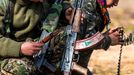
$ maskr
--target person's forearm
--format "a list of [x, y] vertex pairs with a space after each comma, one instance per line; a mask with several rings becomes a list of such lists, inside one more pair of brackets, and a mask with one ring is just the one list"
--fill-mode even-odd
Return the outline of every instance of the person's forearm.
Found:
[[104, 39], [101, 43], [96, 46], [96, 49], [102, 49], [106, 50], [110, 47], [111, 43], [111, 39], [108, 35], [104, 35]]
[[17, 42], [8, 38], [4, 37], [1, 37], [0, 40], [0, 56], [3, 57], [19, 57], [20, 55], [20, 48], [22, 43], [21, 42]]

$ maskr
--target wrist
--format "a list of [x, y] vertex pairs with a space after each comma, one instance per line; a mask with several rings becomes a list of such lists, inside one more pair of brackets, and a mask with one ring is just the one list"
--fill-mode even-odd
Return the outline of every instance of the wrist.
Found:
[[22, 44], [23, 44], [22, 42], [19, 52], [19, 56], [22, 57], [25, 55], [22, 53]]
[[109, 35], [105, 35], [104, 37], [105, 37], [103, 41], [102, 48], [106, 50], [110, 47], [111, 43], [111, 39]]
[[21, 52], [21, 49], [19, 52], [19, 56], [22, 57], [25, 55]]

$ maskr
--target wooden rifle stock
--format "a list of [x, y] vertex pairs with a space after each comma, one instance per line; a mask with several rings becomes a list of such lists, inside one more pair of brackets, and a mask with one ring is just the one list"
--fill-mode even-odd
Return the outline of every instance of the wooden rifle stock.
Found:
[[74, 18], [73, 27], [73, 31], [75, 32], [79, 32], [80, 30], [81, 17], [81, 13], [82, 15], [81, 10], [80, 8], [77, 8], [76, 13]]
[[83, 4], [83, 1], [82, 0], [78, 1], [80, 0], [75, 0], [76, 4], [74, 6], [71, 19], [70, 22], [70, 23], [72, 26], [72, 31], [76, 32], [80, 32], [81, 16], [82, 14], [81, 8]]
[[42, 40], [38, 42], [43, 43], [45, 43], [49, 41], [54, 37], [59, 34], [59, 32], [62, 30], [60, 29], [56, 29], [55, 31], [51, 33]]

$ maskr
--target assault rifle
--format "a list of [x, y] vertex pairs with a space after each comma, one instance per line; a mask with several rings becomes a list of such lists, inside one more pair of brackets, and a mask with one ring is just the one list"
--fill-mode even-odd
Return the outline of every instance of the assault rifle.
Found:
[[73, 62], [72, 64], [74, 57], [75, 50], [74, 52], [76, 37], [77, 39], [77, 32], [81, 31], [80, 30], [81, 18], [81, 13], [82, 15], [81, 10], [81, 8], [84, 2], [84, 0], [75, 0], [73, 4], [74, 6], [73, 5], [74, 9], [73, 7], [73, 12], [71, 20], [70, 25], [69, 25], [66, 27], [67, 33], [66, 48], [66, 50], [64, 50], [64, 54], [63, 55], [61, 69], [64, 73], [64, 75], [70, 75], [71, 70], [72, 66]]
[[[62, 10], [62, 6], [61, 4], [63, 0], [55, 0], [55, 3], [53, 4], [52, 5], [49, 13], [47, 17], [43, 23], [42, 22], [43, 26], [42, 29], [43, 29], [42, 33], [40, 37], [39, 42], [45, 43], [44, 44], [44, 45], [42, 49], [41, 49], [39, 53], [38, 53], [33, 56], [34, 58], [34, 63], [37, 69], [39, 70], [42, 68], [40, 67], [45, 67], [49, 69], [51, 72], [55, 72], [56, 70], [55, 64], [54, 66], [52, 63], [48, 62], [47, 57], [48, 53], [47, 55], [48, 51], [47, 53], [49, 46], [49, 41], [54, 37], [60, 33], [61, 29], [59, 29], [55, 30], [57, 26], [59, 19], [60, 14]], [[43, 4], [44, 6], [46, 5], [44, 4]]]
[[[36, 60], [34, 61], [36, 67], [40, 70], [40, 69], [43, 66], [47, 67], [51, 71], [54, 72], [56, 69], [55, 65], [52, 64], [48, 62], [46, 57], [47, 57], [47, 49], [48, 49], [49, 41], [57, 35], [58, 35], [58, 33], [60, 33], [61, 30], [60, 29], [55, 30], [54, 32], [48, 34], [47, 32], [45, 32], [44, 30], [42, 34], [46, 35], [45, 38], [41, 40], [39, 42], [44, 43], [45, 45], [43, 46], [42, 50], [40, 50], [40, 52], [38, 54], [34, 55], [34, 59]], [[47, 34], [47, 35], [46, 34]], [[42, 37], [42, 36], [41, 37]]]

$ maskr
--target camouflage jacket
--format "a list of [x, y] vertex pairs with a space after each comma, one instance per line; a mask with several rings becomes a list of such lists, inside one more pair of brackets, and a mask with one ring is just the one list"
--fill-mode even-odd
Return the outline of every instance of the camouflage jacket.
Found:
[[38, 34], [39, 36], [39, 25], [38, 21], [40, 20], [41, 16], [45, 16], [47, 13], [47, 8], [44, 9], [44, 11], [42, 10], [43, 8], [42, 4], [38, 3], [34, 4], [36, 3], [30, 2], [30, 0], [16, 0], [16, 2], [14, 6], [13, 23], [11, 31], [13, 32], [14, 38], [7, 38], [3, 36], [5, 35], [2, 35], [2, 26], [4, 25], [3, 22], [5, 13], [6, 15], [6, 10], [8, 6], [9, 2], [9, 0], [0, 0], [0, 32], [1, 30], [0, 35], [0, 56], [5, 57], [19, 57], [19, 53], [21, 45], [24, 40], [28, 38], [33, 38], [33, 39], [37, 37]]
[[14, 36], [12, 39], [12, 37], [8, 38], [3, 36], [2, 32], [3, 28], [2, 30], [4, 23], [3, 25], [4, 16], [6, 12], [6, 8], [8, 7], [9, 1], [10, 0], [0, 0], [0, 50], [1, 48], [0, 53], [0, 57], [19, 57], [20, 55], [20, 51], [19, 53], [21, 46], [22, 42], [26, 41], [25, 40], [30, 38], [31, 39], [35, 39], [40, 36], [41, 30], [41, 20], [46, 18], [47, 15], [52, 3], [54, 3], [49, 0], [44, 0], [44, 2], [42, 3], [36, 3], [32, 2], [29, 0], [16, 0], [14, 7], [13, 16], [13, 23], [12, 28], [10, 28], [11, 31]]
[[[99, 31], [100, 32], [102, 32], [105, 27], [107, 26], [110, 21], [109, 20], [109, 15], [108, 18], [108, 23], [106, 24], [104, 24], [104, 20], [105, 21], [101, 11], [101, 7], [103, 6], [100, 6], [99, 2], [96, 0], [85, 0], [85, 2], [82, 9], [86, 15], [86, 19], [84, 21], [84, 26], [87, 26], [82, 28], [86, 28], [87, 29], [82, 29], [84, 33], [80, 33], [82, 34], [86, 34], [86, 36], [84, 36], [84, 38], [92, 36], [94, 34]], [[108, 35], [104, 35], [105, 38], [101, 44], [96, 46], [96, 48], [102, 48], [106, 50], [107, 49], [108, 49], [111, 43], [111, 40], [109, 36]]]

